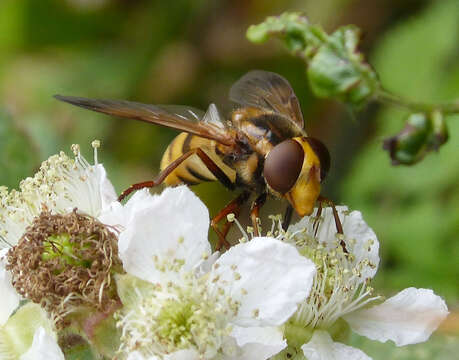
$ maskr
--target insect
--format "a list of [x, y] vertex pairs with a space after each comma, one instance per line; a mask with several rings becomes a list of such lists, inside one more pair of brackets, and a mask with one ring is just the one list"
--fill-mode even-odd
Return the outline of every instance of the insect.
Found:
[[[229, 245], [226, 236], [231, 226], [228, 220], [222, 227], [218, 224], [232, 212], [238, 217], [242, 205], [249, 200], [251, 194], [256, 194], [250, 214], [255, 234], [258, 234], [258, 215], [268, 195], [289, 201], [284, 218], [284, 227], [289, 225], [293, 209], [301, 216], [310, 215], [319, 199], [319, 213], [323, 202], [333, 205], [326, 199], [320, 196], [321, 183], [325, 178], [330, 166], [330, 157], [327, 148], [320, 140], [307, 136], [304, 127], [304, 121], [298, 100], [288, 81], [278, 74], [256, 70], [246, 74], [233, 85], [230, 91], [230, 100], [239, 105], [230, 115], [228, 119], [222, 118], [216, 106], [212, 103], [205, 112], [186, 106], [150, 105], [127, 101], [103, 100], [56, 95], [56, 99], [91, 110], [115, 116], [139, 120], [172, 128], [183, 131], [170, 143], [161, 160], [161, 171], [155, 179], [132, 185], [120, 195], [120, 201], [135, 190], [164, 183], [169, 186], [181, 184], [192, 185], [208, 181], [218, 181], [231, 190], [242, 189], [241, 194], [223, 208], [212, 220], [211, 224], [219, 238], [218, 248]], [[334, 210], [337, 232], [343, 233], [337, 214]]]

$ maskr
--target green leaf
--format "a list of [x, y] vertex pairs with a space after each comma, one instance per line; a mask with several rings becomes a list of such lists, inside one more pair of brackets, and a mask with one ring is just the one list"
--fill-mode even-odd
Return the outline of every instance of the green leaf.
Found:
[[347, 26], [339, 29], [328, 38], [328, 42], [321, 46], [310, 61], [307, 72], [312, 89], [316, 96], [326, 98], [336, 98], [344, 102], [358, 107], [365, 104], [374, 94], [378, 87], [378, 82], [376, 76], [371, 67], [363, 62], [363, 56], [357, 51], [357, 47], [359, 35], [359, 30], [353, 26]]

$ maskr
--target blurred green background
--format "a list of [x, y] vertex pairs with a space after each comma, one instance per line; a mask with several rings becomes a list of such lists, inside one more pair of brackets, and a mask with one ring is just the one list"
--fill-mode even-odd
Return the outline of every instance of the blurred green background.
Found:
[[[176, 133], [171, 130], [133, 121], [111, 118], [59, 103], [52, 98], [53, 94], [126, 99], [150, 103], [185, 104], [205, 109], [209, 103], [226, 104], [229, 86], [249, 69], [261, 69], [278, 72], [290, 81], [302, 105], [308, 133], [321, 139], [329, 146], [333, 161], [324, 192], [329, 197], [354, 209], [359, 209], [378, 235], [381, 245], [382, 265], [374, 283], [379, 292], [390, 295], [408, 286], [433, 288], [436, 293], [446, 298], [452, 313], [433, 340], [427, 343], [398, 349], [391, 344], [379, 344], [355, 336], [352, 341], [375, 359], [457, 359], [459, 345], [459, 116], [449, 118], [450, 140], [441, 150], [414, 167], [392, 167], [387, 155], [381, 148], [383, 138], [394, 134], [402, 128], [405, 113], [399, 109], [371, 105], [354, 117], [342, 104], [313, 98], [309, 92], [302, 61], [288, 56], [277, 41], [261, 46], [250, 44], [245, 38], [245, 31], [250, 24], [261, 22], [266, 16], [289, 10], [304, 10], [313, 23], [320, 23], [329, 31], [342, 24], [354, 23], [363, 29], [362, 49], [388, 89], [407, 97], [420, 100], [443, 101], [459, 98], [459, 0], [381, 0], [235, 0], [231, 1], [191, 0], [0, 0], [0, 183], [15, 188], [21, 179], [32, 174], [45, 158], [78, 142], [87, 158], [92, 158], [90, 143], [94, 138], [103, 141], [100, 156], [119, 193], [131, 183], [147, 180], [157, 173], [161, 154]], [[196, 188], [214, 215], [233, 195], [217, 184], [204, 184]], [[265, 212], [283, 212], [284, 204], [271, 203]]]

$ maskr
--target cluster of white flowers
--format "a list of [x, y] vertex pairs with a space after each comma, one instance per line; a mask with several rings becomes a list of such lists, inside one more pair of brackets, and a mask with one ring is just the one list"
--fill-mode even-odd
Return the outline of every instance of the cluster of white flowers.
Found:
[[[209, 215], [206, 206], [185, 186], [167, 189], [160, 195], [152, 195], [146, 190], [137, 191], [125, 205], [118, 202], [113, 187], [106, 177], [104, 167], [99, 164], [89, 165], [75, 146], [75, 161], [61, 153], [46, 161], [36, 176], [21, 183], [20, 191], [9, 192], [4, 189], [0, 194], [0, 239], [2, 248], [0, 267], [0, 359], [62, 360], [65, 356], [57, 344], [58, 329], [39, 305], [30, 302], [24, 305], [12, 279], [6, 254], [27, 238], [27, 231], [44, 210], [52, 214], [69, 214], [76, 208], [78, 212], [92, 217], [116, 234], [118, 241], [118, 254], [123, 268], [115, 273], [117, 307], [108, 316], [112, 316], [119, 334], [113, 354], [116, 359], [140, 360], [230, 360], [301, 359], [313, 360], [352, 359], [370, 359], [363, 352], [342, 343], [350, 330], [378, 341], [392, 340], [398, 346], [426, 341], [448, 313], [445, 302], [430, 290], [409, 288], [383, 302], [368, 284], [377, 271], [379, 243], [374, 233], [363, 220], [359, 212], [350, 212], [344, 207], [337, 207], [345, 234], [337, 236], [331, 209], [324, 209], [320, 218], [314, 215], [304, 218], [285, 232], [280, 228], [264, 237], [256, 237], [236, 245], [224, 253], [213, 253], [208, 241]], [[66, 264], [83, 266], [73, 248], [67, 244]], [[88, 342], [92, 342], [87, 323], [99, 323], [86, 321]], [[96, 152], [99, 143], [93, 143]], [[347, 246], [343, 252], [342, 241]]]

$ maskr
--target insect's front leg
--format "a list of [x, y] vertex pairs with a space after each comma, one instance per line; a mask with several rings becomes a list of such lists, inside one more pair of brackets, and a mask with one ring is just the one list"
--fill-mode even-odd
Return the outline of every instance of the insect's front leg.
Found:
[[226, 236], [230, 229], [233, 223], [227, 220], [221, 231], [218, 227], [218, 223], [222, 220], [228, 216], [226, 215], [233, 213], [237, 219], [238, 215], [239, 217], [241, 206], [250, 198], [250, 192], [245, 191], [229, 203], [213, 218], [211, 222], [211, 226], [214, 230], [219, 238], [219, 240], [216, 246], [216, 250], [220, 250], [224, 245], [227, 249], [232, 245], [226, 240]]
[[266, 203], [267, 193], [262, 193], [262, 194], [258, 196], [252, 204], [250, 214], [251, 219], [253, 228], [254, 228], [254, 232], [255, 236], [259, 236], [259, 212], [262, 206]]
[[284, 217], [282, 223], [282, 229], [286, 232], [291, 222], [292, 217], [293, 213], [293, 206], [290, 204], [289, 204], [286, 209], [284, 215]]

